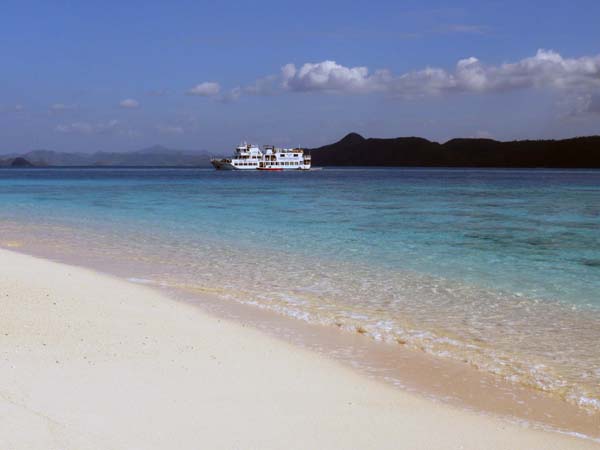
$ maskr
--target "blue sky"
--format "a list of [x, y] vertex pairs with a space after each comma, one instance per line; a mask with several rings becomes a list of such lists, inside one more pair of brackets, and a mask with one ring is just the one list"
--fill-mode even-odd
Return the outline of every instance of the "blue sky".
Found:
[[416, 135], [442, 141], [453, 137], [488, 136], [500, 139], [553, 138], [600, 133], [600, 4], [597, 0], [563, 1], [379, 1], [361, 2], [305, 0], [301, 2], [267, 1], [239, 2], [159, 1], [50, 2], [4, 0], [0, 20], [0, 153], [45, 148], [68, 151], [131, 150], [155, 144], [179, 148], [226, 151], [243, 139], [262, 144], [317, 146], [337, 140], [350, 131], [377, 137]]

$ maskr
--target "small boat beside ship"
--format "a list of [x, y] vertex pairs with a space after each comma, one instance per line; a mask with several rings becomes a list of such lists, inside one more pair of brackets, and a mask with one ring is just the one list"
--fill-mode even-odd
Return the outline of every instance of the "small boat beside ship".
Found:
[[311, 170], [311, 155], [305, 154], [303, 149], [297, 148], [283, 149], [267, 145], [261, 149], [255, 145], [244, 143], [235, 149], [234, 155], [230, 158], [225, 158], [219, 159], [215, 158], [211, 159], [211, 163], [216, 169], [223, 170], [254, 170], [273, 171], [296, 170]]

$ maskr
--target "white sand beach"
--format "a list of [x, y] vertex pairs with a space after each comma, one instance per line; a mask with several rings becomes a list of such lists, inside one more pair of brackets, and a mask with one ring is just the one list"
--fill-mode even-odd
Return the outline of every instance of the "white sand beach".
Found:
[[173, 300], [149, 288], [95, 272], [0, 249], [0, 449], [212, 449], [322, 448], [327, 449], [571, 449], [600, 448], [598, 443], [553, 432], [532, 429], [495, 418], [441, 404], [366, 378], [321, 356], [297, 348], [248, 327], [209, 316], [197, 307]]

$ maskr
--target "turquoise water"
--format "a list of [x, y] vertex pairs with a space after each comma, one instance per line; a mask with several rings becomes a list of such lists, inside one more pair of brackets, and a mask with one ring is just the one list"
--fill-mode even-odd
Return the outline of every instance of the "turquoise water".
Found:
[[230, 300], [250, 303], [304, 320], [334, 325], [469, 363], [509, 379], [555, 393], [588, 408], [600, 407], [600, 212], [600, 171], [392, 169], [364, 169], [356, 168], [297, 173], [223, 172], [198, 169], [45, 169], [0, 171], [0, 242], [37, 240], [94, 257], [141, 263], [135, 277], [192, 290], [210, 291]]

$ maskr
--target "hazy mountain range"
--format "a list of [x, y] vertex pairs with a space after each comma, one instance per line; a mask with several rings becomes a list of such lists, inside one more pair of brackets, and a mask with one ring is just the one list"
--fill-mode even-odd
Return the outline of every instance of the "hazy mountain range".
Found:
[[[579, 168], [600, 168], [600, 136], [581, 137], [561, 140], [530, 140], [502, 142], [491, 139], [470, 138], [466, 139], [453, 139], [442, 144], [417, 137], [403, 137], [387, 139], [377, 138], [365, 138], [355, 133], [350, 133], [338, 142], [310, 150], [313, 158], [313, 166], [397, 166], [430, 167], [518, 167]], [[206, 167], [210, 165], [210, 157], [207, 152], [199, 151], [175, 150], [160, 146], [155, 146], [128, 153], [111, 152], [81, 153], [69, 153], [46, 150], [36, 150], [20, 154], [0, 155], [0, 166], [26, 167], [30, 164], [36, 166], [155, 166]]]
[[0, 155], [0, 165], [6, 166], [11, 165], [15, 158], [19, 157], [23, 158], [35, 166], [208, 166], [210, 162], [210, 155], [204, 151], [195, 151], [171, 149], [161, 146], [155, 146], [131, 152], [106, 152], [84, 153], [71, 153], [48, 150], [35, 150], [24, 153]]

